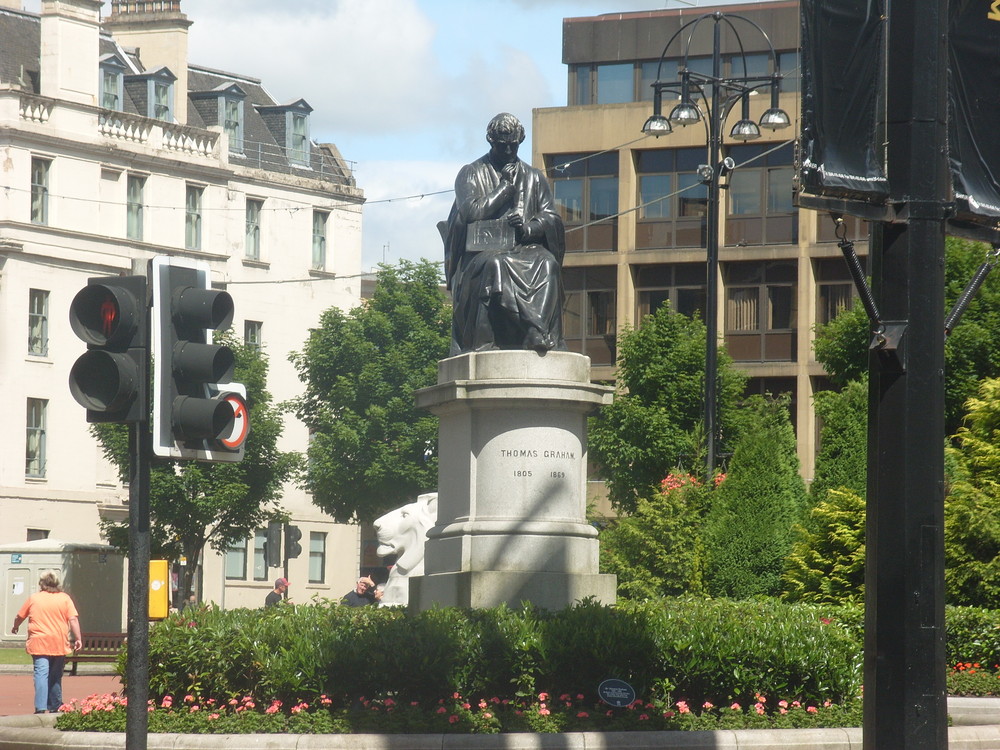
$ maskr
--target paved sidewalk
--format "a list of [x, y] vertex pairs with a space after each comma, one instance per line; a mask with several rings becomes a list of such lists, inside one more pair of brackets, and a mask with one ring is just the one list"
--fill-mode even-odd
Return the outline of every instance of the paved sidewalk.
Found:
[[[5, 666], [0, 673], [0, 716], [10, 716], [28, 714], [33, 714], [33, 680], [30, 666], [16, 667]], [[106, 670], [102, 670], [98, 673], [84, 673], [81, 666], [81, 673], [76, 676], [65, 674], [62, 681], [64, 703], [74, 699], [81, 700], [93, 694], [118, 693], [123, 689], [117, 675]]]

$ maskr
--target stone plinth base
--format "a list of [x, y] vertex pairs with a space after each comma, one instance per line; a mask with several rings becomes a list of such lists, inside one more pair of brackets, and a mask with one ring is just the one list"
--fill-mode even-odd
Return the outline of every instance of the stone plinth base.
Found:
[[595, 597], [600, 603], [613, 604], [616, 600], [616, 576], [605, 574], [566, 574], [546, 572], [468, 571], [453, 573], [441, 573], [412, 578], [410, 584], [410, 598], [411, 606], [418, 602], [425, 603], [417, 609], [425, 609], [433, 605], [481, 608], [494, 607], [503, 604], [515, 608], [525, 601], [544, 609], [554, 610], [566, 607], [588, 597]]
[[440, 416], [438, 516], [425, 544], [424, 577], [410, 579], [410, 606], [421, 610], [437, 605], [485, 607], [506, 603], [515, 606], [525, 601], [548, 608], [558, 608], [590, 596], [608, 604], [615, 602], [615, 577], [598, 573], [597, 531], [586, 522], [586, 421], [589, 414], [611, 400], [611, 389], [589, 381], [589, 358], [570, 352], [490, 351], [460, 355], [439, 362], [439, 385], [418, 391], [417, 404]]

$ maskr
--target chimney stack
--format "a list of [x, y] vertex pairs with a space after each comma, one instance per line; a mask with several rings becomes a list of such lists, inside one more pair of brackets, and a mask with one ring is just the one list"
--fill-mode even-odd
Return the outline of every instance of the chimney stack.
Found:
[[137, 48], [141, 63], [147, 71], [165, 65], [175, 76], [173, 109], [177, 122], [187, 124], [188, 61], [188, 29], [192, 23], [180, 9], [180, 0], [111, 0], [111, 13], [104, 22], [104, 27], [121, 46]]
[[40, 37], [41, 48], [40, 71], [40, 93], [45, 96], [92, 105], [98, 103], [100, 17], [101, 0], [43, 0], [41, 8]]

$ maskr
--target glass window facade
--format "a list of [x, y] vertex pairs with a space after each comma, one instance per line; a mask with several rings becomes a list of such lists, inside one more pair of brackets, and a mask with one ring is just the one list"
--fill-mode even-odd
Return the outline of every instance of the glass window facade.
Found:
[[794, 260], [784, 261], [727, 263], [723, 266], [726, 300], [725, 317], [726, 347], [735, 361], [793, 361], [796, 356], [796, 307], [797, 265]]
[[259, 261], [261, 257], [261, 216], [263, 208], [263, 200], [247, 199], [245, 215], [245, 259]]
[[30, 219], [32, 223], [46, 225], [49, 221], [49, 175], [51, 162], [47, 159], [32, 157], [30, 171], [31, 185]]
[[185, 247], [189, 249], [201, 249], [202, 237], [202, 213], [203, 187], [188, 184], [186, 189], [185, 218]]
[[244, 540], [243, 542], [234, 544], [227, 549], [225, 555], [225, 576], [227, 580], [246, 580], [247, 576], [247, 544]]
[[798, 241], [798, 214], [793, 202], [793, 145], [789, 144], [776, 148], [773, 144], [754, 144], [729, 147], [729, 154], [737, 164], [729, 176], [728, 201], [725, 231], [725, 244], [742, 246], [773, 244], [793, 244]]
[[639, 209], [636, 228], [636, 250], [677, 247], [703, 247], [705, 242], [708, 190], [697, 173], [697, 166], [706, 159], [705, 148], [644, 150], [636, 152], [636, 166], [639, 194], [638, 199]]
[[127, 176], [127, 223], [126, 232], [129, 239], [141, 241], [144, 235], [144, 199], [145, 177], [131, 174]]
[[323, 532], [310, 532], [309, 547], [309, 575], [308, 579], [309, 583], [321, 584], [325, 582], [326, 558], [326, 538], [327, 534]]
[[546, 158], [549, 180], [552, 186], [554, 199], [566, 227], [566, 252], [617, 251], [618, 217], [618, 153], [613, 151], [599, 154], [571, 154], [551, 155]]
[[563, 321], [564, 337], [568, 349], [589, 356], [594, 365], [610, 365], [616, 362], [616, 266], [607, 267], [563, 268], [563, 278], [565, 293]]
[[327, 235], [328, 213], [321, 211], [314, 211], [312, 222], [312, 249], [311, 268], [314, 270], [325, 270], [327, 259]]

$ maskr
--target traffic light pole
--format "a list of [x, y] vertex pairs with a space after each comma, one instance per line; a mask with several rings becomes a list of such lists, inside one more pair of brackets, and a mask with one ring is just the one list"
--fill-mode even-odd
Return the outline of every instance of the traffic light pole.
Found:
[[947, 0], [913, 0], [908, 4], [892, 5], [887, 22], [889, 42], [885, 139], [892, 201], [898, 220], [875, 227], [872, 252], [873, 289], [886, 330], [876, 334], [870, 353], [868, 486], [863, 745], [866, 750], [937, 750], [947, 747], [944, 610], [944, 447], [944, 239], [949, 179], [947, 148]]
[[149, 642], [148, 619], [149, 584], [148, 578], [151, 543], [149, 493], [150, 475], [151, 439], [148, 421], [144, 419], [130, 425], [129, 546], [127, 594], [128, 616], [127, 632], [128, 644], [126, 670], [126, 750], [145, 750], [147, 746], [149, 675]]

